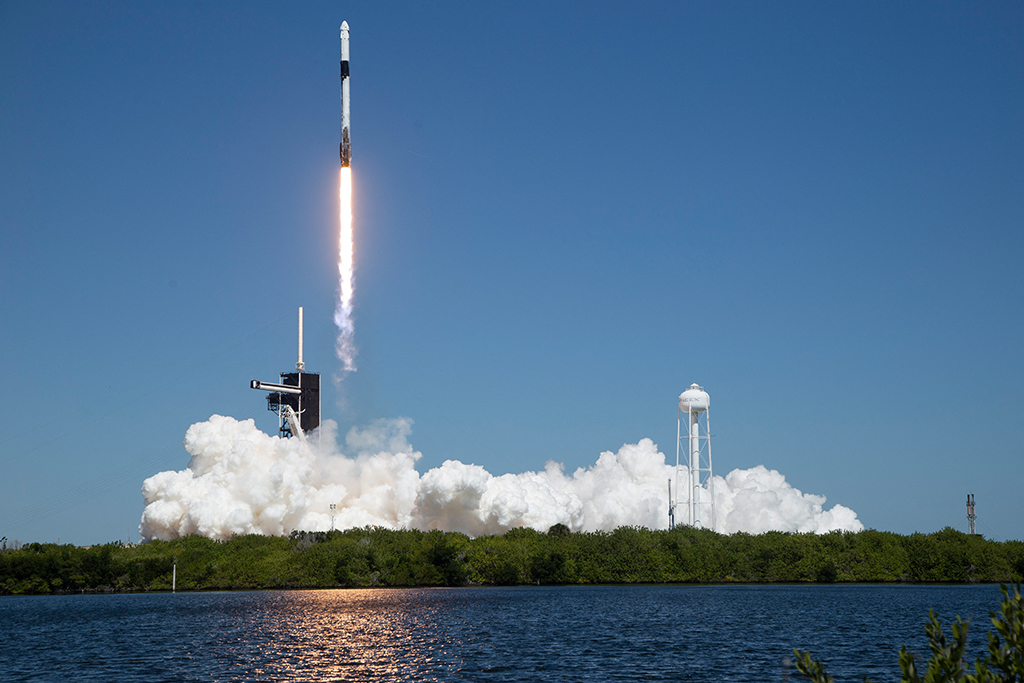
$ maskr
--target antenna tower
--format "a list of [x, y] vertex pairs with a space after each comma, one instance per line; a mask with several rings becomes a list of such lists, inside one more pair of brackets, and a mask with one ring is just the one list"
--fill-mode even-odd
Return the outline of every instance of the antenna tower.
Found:
[[968, 494], [967, 499], [967, 517], [969, 524], [969, 535], [976, 535], [976, 520], [974, 496], [973, 494]]

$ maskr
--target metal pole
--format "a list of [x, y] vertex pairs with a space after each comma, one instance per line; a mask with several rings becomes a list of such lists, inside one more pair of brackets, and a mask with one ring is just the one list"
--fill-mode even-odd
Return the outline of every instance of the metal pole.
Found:
[[696, 526], [699, 520], [700, 512], [699, 508], [700, 502], [700, 452], [699, 429], [699, 414], [691, 411], [688, 403], [688, 413], [690, 420], [690, 436], [689, 443], [691, 454], [691, 499], [692, 503], [691, 518], [691, 525]]
[[711, 434], [710, 425], [710, 407], [705, 412], [706, 425], [705, 423], [706, 431], [707, 455], [708, 465], [708, 486], [710, 498], [710, 505], [711, 529], [716, 531], [716, 517], [714, 492], [712, 459], [710, 443]]
[[669, 529], [674, 529], [674, 504], [672, 498], [672, 480], [670, 477], [668, 480], [668, 500], [669, 502], [668, 507]]
[[303, 307], [300, 306], [298, 310], [299, 311], [298, 324], [298, 358], [296, 366], [298, 372], [302, 373], [304, 370], [303, 353]]
[[[680, 488], [679, 476], [680, 456], [681, 425], [681, 412], [677, 407], [677, 443], [676, 466], [675, 470], [676, 484], [676, 496], [678, 499], [678, 495]], [[679, 502], [675, 500], [674, 503]]]

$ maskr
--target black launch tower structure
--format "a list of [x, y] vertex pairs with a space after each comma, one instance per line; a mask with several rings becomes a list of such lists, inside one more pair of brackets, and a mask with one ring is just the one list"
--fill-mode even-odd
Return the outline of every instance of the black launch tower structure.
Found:
[[250, 384], [251, 388], [270, 392], [267, 396], [268, 410], [277, 414], [279, 418], [279, 433], [282, 438], [290, 438], [294, 436], [304, 439], [306, 434], [320, 426], [321, 403], [320, 394], [320, 373], [306, 372], [302, 358], [303, 310], [300, 306], [299, 312], [298, 359], [295, 372], [284, 372], [280, 374], [280, 383], [271, 383], [252, 380]]
[[[285, 406], [290, 407], [298, 418], [299, 427], [305, 435], [320, 425], [320, 374], [304, 372], [280, 373], [281, 382], [279, 386], [289, 388], [284, 390], [270, 391], [267, 396], [268, 410], [279, 415], [279, 431], [282, 438], [293, 437], [292, 426], [286, 418]], [[254, 388], [267, 390], [273, 386], [253, 380]], [[292, 387], [299, 389], [298, 393], [289, 392]]]

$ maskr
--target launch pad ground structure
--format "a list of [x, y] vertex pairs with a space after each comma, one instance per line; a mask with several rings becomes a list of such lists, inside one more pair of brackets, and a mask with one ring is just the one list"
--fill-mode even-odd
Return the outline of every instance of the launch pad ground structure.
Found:
[[297, 437], [304, 441], [306, 434], [320, 426], [321, 411], [320, 388], [320, 374], [306, 372], [303, 360], [303, 308], [299, 307], [298, 359], [295, 372], [280, 373], [280, 383], [270, 383], [252, 379], [250, 384], [251, 388], [271, 392], [267, 394], [268, 410], [277, 414], [279, 421], [279, 435], [283, 438]]

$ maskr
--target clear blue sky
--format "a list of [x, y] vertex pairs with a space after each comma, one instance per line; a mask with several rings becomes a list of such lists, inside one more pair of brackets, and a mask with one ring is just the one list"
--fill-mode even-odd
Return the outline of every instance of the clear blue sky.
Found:
[[188, 426], [218, 412], [277, 428], [251, 378], [271, 380], [295, 363], [295, 308], [306, 307], [306, 366], [329, 377], [339, 368], [333, 356], [339, 123], [338, 25], [351, 23], [358, 371], [324, 396], [325, 413], [344, 429], [383, 417], [412, 417], [421, 472], [452, 457], [501, 473], [538, 469], [554, 458], [571, 470], [625, 444], [650, 436], [674, 462], [677, 394], [696, 381], [711, 393], [716, 473], [761, 464], [781, 471], [794, 486], [853, 508], [868, 527], [904, 533], [965, 526], [965, 494], [976, 494], [981, 532], [1001, 540], [1024, 537], [1024, 7], [1019, 2], [731, 3], [180, 3], [2, 2], [0, 11], [0, 370], [6, 383], [0, 450], [0, 534], [23, 541], [102, 542], [137, 534], [144, 477], [188, 464], [181, 441]]

